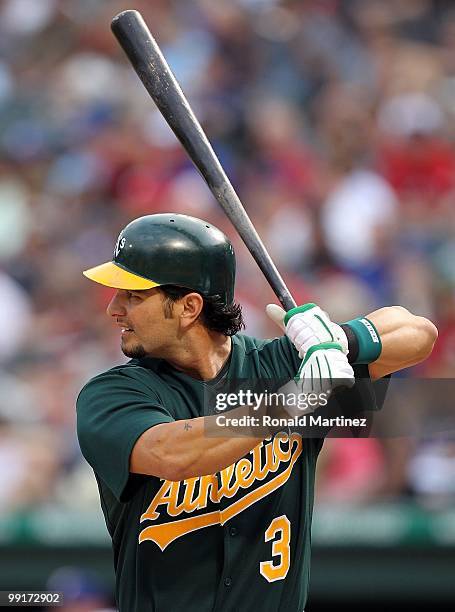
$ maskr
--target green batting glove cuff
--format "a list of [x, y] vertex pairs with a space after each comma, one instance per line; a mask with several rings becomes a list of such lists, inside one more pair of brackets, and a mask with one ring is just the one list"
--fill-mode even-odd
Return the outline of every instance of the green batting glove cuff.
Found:
[[293, 308], [287, 312], [284, 318], [284, 325], [288, 325], [287, 324], [291, 317], [297, 314], [305, 312], [317, 306], [313, 303], [308, 303], [294, 308]]
[[381, 354], [382, 348], [382, 344], [380, 336], [376, 328], [372, 322], [365, 317], [354, 319], [344, 323], [351, 329], [355, 336], [358, 344], [358, 353], [353, 364], [368, 364], [377, 360]]
[[300, 366], [297, 375], [293, 378], [297, 383], [300, 378], [300, 374], [303, 368], [306, 364], [312, 354], [319, 350], [334, 349], [344, 351], [339, 343], [331, 342], [325, 342], [311, 346], [305, 354], [304, 360], [302, 362]]

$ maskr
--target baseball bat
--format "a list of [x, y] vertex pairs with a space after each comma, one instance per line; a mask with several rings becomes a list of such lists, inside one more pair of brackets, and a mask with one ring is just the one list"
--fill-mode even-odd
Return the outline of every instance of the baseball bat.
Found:
[[156, 42], [139, 12], [134, 10], [126, 10], [112, 19], [111, 28], [114, 34], [142, 82], [163, 116], [183, 146], [206, 182], [214, 197], [223, 209], [257, 263], [285, 310], [293, 308], [296, 304], [247, 214], [240, 200], [222, 167], [210, 143]]

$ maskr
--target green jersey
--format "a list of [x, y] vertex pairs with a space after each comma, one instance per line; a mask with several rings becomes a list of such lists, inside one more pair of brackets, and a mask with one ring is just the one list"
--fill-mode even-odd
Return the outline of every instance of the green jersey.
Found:
[[[166, 361], [155, 359], [133, 360], [95, 377], [82, 390], [77, 400], [78, 436], [82, 452], [95, 473], [107, 527], [113, 542], [117, 600], [120, 612], [168, 612], [247, 612], [257, 610], [264, 612], [302, 612], [307, 598], [310, 562], [311, 524], [316, 460], [323, 440], [303, 438], [296, 433], [266, 439], [244, 457], [219, 473], [176, 482], [129, 473], [129, 460], [134, 444], [144, 431], [155, 425], [204, 415], [204, 390], [206, 385], [217, 385], [224, 376], [233, 379], [292, 379], [300, 363], [297, 352], [286, 337], [264, 341], [237, 334], [232, 339], [231, 357], [214, 381], [200, 381], [174, 369]], [[355, 374], [365, 374], [366, 366], [360, 366]]]

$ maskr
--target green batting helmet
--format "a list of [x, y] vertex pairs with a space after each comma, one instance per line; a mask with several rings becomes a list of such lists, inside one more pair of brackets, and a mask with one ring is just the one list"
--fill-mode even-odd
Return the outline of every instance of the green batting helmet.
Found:
[[235, 254], [229, 239], [219, 230], [208, 222], [187, 215], [166, 213], [143, 216], [131, 222], [121, 232], [114, 247], [113, 260], [82, 272], [85, 276], [94, 281], [110, 287], [129, 290], [140, 290], [168, 284], [177, 285], [191, 289], [206, 297], [219, 295], [225, 304], [233, 303], [235, 275]]

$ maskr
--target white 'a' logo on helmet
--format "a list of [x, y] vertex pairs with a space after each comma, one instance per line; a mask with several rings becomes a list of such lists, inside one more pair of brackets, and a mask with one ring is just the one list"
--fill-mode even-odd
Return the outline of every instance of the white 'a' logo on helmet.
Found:
[[114, 257], [118, 257], [120, 251], [124, 248], [126, 240], [123, 236], [121, 232], [117, 240], [114, 250]]

